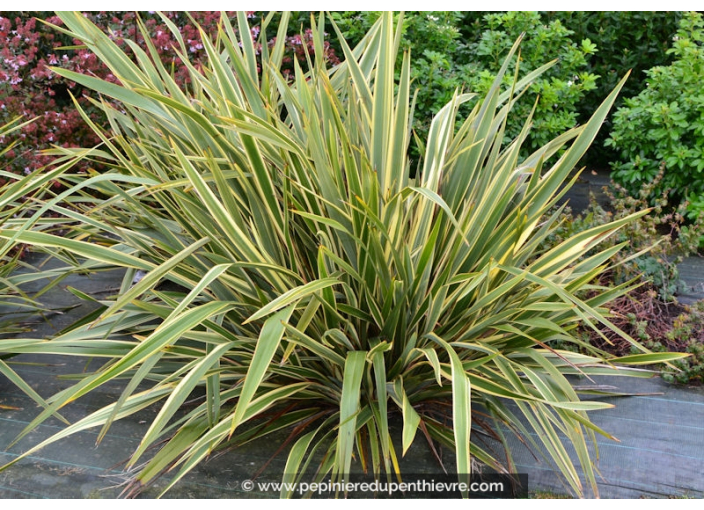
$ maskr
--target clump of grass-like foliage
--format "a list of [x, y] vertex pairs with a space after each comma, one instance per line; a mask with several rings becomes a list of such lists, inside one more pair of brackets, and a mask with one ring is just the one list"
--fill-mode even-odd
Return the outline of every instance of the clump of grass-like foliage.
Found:
[[[529, 117], [519, 137], [503, 149], [504, 129], [515, 99], [550, 63], [503, 91], [501, 85], [516, 44], [490, 91], [456, 130], [458, 107], [472, 96], [458, 93], [434, 118], [424, 148], [424, 161], [413, 179], [407, 156], [412, 112], [409, 54], [395, 70], [399, 34], [387, 12], [353, 50], [340, 38], [345, 62], [330, 70], [317, 50], [306, 74], [298, 67], [291, 83], [280, 74], [287, 15], [283, 16], [274, 47], [266, 47], [266, 21], [256, 45], [242, 13], [236, 30], [224, 16], [216, 41], [203, 37], [209, 60], [201, 70], [192, 67], [188, 91], [178, 87], [146, 36], [144, 49], [130, 43], [134, 56], [128, 56], [79, 13], [59, 13], [69, 35], [85, 43], [112, 71], [120, 86], [59, 68], [55, 72], [101, 94], [110, 131], [92, 126], [104, 142], [97, 149], [58, 149], [67, 167], [72, 158], [97, 159], [110, 168], [105, 174], [84, 175], [65, 170], [60, 177], [68, 190], [45, 203], [61, 213], [68, 235], [5, 227], [0, 236], [51, 250], [67, 260], [83, 260], [82, 269], [127, 268], [124, 284], [117, 298], [103, 302], [89, 324], [81, 323], [49, 341], [26, 339], [0, 343], [0, 351], [103, 356], [105, 365], [53, 398], [20, 438], [70, 402], [119, 377], [128, 380], [121, 397], [23, 454], [80, 430], [101, 426], [101, 438], [112, 422], [152, 405], [160, 409], [128, 464], [134, 467], [149, 447], [166, 439], [164, 446], [136, 473], [136, 485], [145, 484], [168, 468], [177, 472], [170, 487], [215, 449], [293, 425], [297, 435], [288, 457], [285, 479], [301, 477], [310, 457], [325, 452], [317, 477], [349, 474], [355, 449], [376, 474], [392, 475], [418, 432], [455, 450], [458, 473], [469, 473], [475, 460], [502, 472], [514, 470], [509, 456], [497, 455], [472, 438], [483, 429], [502, 441], [507, 429], [544, 450], [576, 494], [584, 490], [565, 443], [572, 445], [591, 488], [597, 489], [587, 443], [600, 431], [586, 414], [611, 405], [579, 399], [566, 374], [649, 374], [626, 366], [673, 359], [679, 355], [651, 354], [630, 339], [644, 354], [611, 359], [550, 349], [548, 341], [580, 342], [573, 332], [580, 323], [610, 326], [605, 305], [628, 290], [628, 283], [612, 289], [590, 285], [622, 244], [580, 259], [581, 255], [641, 213], [581, 232], [542, 254], [538, 248], [556, 227], [557, 214], [542, 218], [564, 192], [561, 187], [590, 144], [616, 96], [615, 90], [586, 125], [570, 130], [524, 160], [518, 154], [532, 124]], [[403, 417], [402, 452], [394, 451], [387, 420], [393, 412]], [[205, 394], [201, 405], [176, 414], [197, 387]], [[324, 46], [323, 23], [311, 20], [315, 45]], [[158, 290], [164, 280], [180, 285], [184, 292]], [[185, 62], [188, 49], [173, 26]], [[147, 275], [132, 285], [137, 270]]]

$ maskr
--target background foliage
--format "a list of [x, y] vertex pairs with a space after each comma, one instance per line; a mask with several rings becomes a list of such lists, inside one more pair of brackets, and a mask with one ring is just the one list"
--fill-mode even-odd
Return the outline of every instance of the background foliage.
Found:
[[[514, 106], [517, 115], [508, 121], [507, 132], [510, 139], [518, 135], [522, 127], [521, 119], [526, 118], [539, 94], [532, 132], [525, 149], [536, 149], [563, 131], [575, 126], [577, 117], [576, 105], [584, 96], [585, 92], [594, 88], [597, 77], [587, 71], [587, 59], [598, 47], [588, 39], [578, 40], [571, 37], [573, 33], [559, 20], [545, 21], [538, 12], [516, 12], [489, 14], [470, 12], [408, 12], [404, 18], [402, 46], [411, 49], [414, 84], [418, 89], [414, 126], [421, 139], [425, 138], [431, 118], [451, 97], [456, 88], [483, 95], [489, 88], [503, 61], [503, 57], [518, 37], [525, 32], [520, 54], [521, 62], [520, 77], [553, 59], [559, 59], [558, 63], [534, 82], [528, 94]], [[353, 41], [377, 17], [378, 13], [344, 12], [331, 15]], [[504, 84], [509, 84], [514, 77], [506, 75]], [[470, 102], [464, 109], [465, 115], [474, 104]]]
[[[521, 118], [530, 110], [537, 93], [541, 94], [530, 147], [535, 148], [564, 129], [585, 122], [628, 69], [634, 69], [621, 97], [637, 95], [645, 84], [645, 69], [669, 62], [667, 53], [681, 13], [657, 12], [544, 12], [486, 13], [453, 11], [408, 12], [404, 19], [403, 47], [412, 47], [413, 75], [418, 92], [414, 122], [420, 140], [424, 139], [432, 116], [449, 100], [455, 88], [485, 92], [500, 64], [502, 55], [522, 31], [527, 31], [522, 52], [523, 73], [557, 57], [561, 61], [533, 86], [533, 90], [517, 106]], [[92, 106], [84, 97], [88, 90], [51, 72], [47, 66], [90, 72], [99, 77], [112, 80], [109, 72], [88, 49], [58, 50], [75, 43], [70, 38], [52, 31], [34, 18], [62, 24], [51, 12], [4, 11], [0, 17], [0, 122], [6, 122], [19, 115], [27, 119], [39, 116], [39, 120], [12, 137], [21, 144], [3, 157], [15, 173], [31, 172], [48, 161], [46, 156], [30, 156], [31, 151], [57, 145], [68, 147], [88, 146], [98, 141], [73, 108], [68, 92], [73, 92], [94, 122], [104, 123], [100, 110]], [[282, 67], [285, 76], [290, 76], [294, 59], [306, 69], [305, 49], [313, 51], [311, 34], [303, 28], [309, 25], [310, 12], [300, 11], [292, 15]], [[173, 38], [161, 19], [153, 13], [142, 12], [149, 35], [164, 63], [173, 67], [176, 81], [184, 87], [189, 81], [188, 74], [172, 48]], [[140, 39], [134, 12], [86, 12], [87, 18], [106, 31], [114, 31], [113, 39], [125, 49], [125, 36]], [[379, 15], [375, 12], [342, 11], [331, 13], [345, 37], [354, 47]], [[189, 55], [198, 66], [204, 55], [200, 37], [189, 17], [183, 13], [167, 12], [166, 17], [176, 25], [188, 44]], [[615, 154], [602, 143], [610, 126], [608, 117], [605, 126], [588, 155], [591, 164], [604, 167]], [[193, 11], [192, 17], [212, 36], [217, 14]], [[338, 61], [340, 46], [335, 39], [326, 36], [326, 56], [332, 65]], [[255, 35], [265, 12], [247, 12]], [[507, 132], [514, 135], [520, 130], [520, 123], [512, 120]], [[276, 33], [267, 35], [267, 46], [273, 45]], [[419, 149], [413, 144], [412, 155], [418, 160]], [[326, 32], [333, 33], [329, 23]]]

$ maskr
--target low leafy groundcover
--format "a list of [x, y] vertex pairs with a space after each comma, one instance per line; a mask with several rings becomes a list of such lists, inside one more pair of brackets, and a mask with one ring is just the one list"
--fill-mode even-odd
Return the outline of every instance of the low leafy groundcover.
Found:
[[[120, 398], [32, 448], [4, 468], [64, 436], [98, 426], [101, 439], [113, 422], [152, 405], [160, 409], [128, 464], [137, 467], [150, 446], [164, 444], [135, 474], [132, 487], [137, 489], [168, 469], [176, 474], [166, 490], [214, 451], [283, 429], [294, 430], [284, 481], [298, 480], [321, 454], [315, 477], [339, 480], [350, 473], [353, 457], [363, 459], [371, 472], [391, 478], [419, 431], [430, 440], [455, 449], [457, 473], [467, 474], [477, 462], [501, 472], [515, 472], [509, 451], [495, 452], [474, 439], [484, 431], [504, 443], [507, 429], [545, 454], [576, 495], [585, 490], [569, 451], [574, 451], [591, 491], [598, 492], [589, 446], [597, 433], [610, 436], [590, 422], [588, 412], [612, 407], [604, 402], [581, 400], [565, 376], [572, 374], [652, 375], [633, 366], [682, 358], [682, 354], [652, 353], [608, 320], [606, 305], [632, 288], [632, 281], [613, 288], [592, 284], [626, 242], [601, 249], [598, 244], [647, 211], [582, 231], [545, 250], [540, 247], [558, 226], [559, 213], [544, 217], [564, 192], [563, 184], [594, 138], [618, 93], [615, 89], [584, 126], [567, 131], [525, 159], [519, 153], [532, 125], [529, 116], [516, 140], [504, 146], [504, 130], [516, 97], [552, 63], [503, 88], [502, 83], [518, 44], [512, 48], [491, 89], [459, 124], [457, 110], [472, 94], [456, 94], [432, 121], [418, 178], [412, 179], [407, 155], [412, 114], [409, 54], [395, 70], [398, 35], [390, 13], [384, 14], [354, 50], [339, 36], [345, 62], [329, 70], [324, 54], [323, 19], [310, 21], [315, 53], [305, 74], [297, 65], [292, 83], [280, 73], [284, 36], [271, 47], [253, 44], [245, 13], [237, 17], [238, 35], [224, 16], [215, 39], [201, 38], [208, 58], [201, 68], [189, 67], [191, 84], [186, 91], [177, 85], [145, 35], [146, 49], [133, 44], [129, 56], [79, 13], [59, 13], [69, 35], [81, 41], [108, 66], [121, 85], [62, 69], [53, 71], [101, 94], [106, 100], [93, 102], [109, 119], [110, 131], [91, 124], [103, 145], [92, 149], [56, 149], [60, 167], [51, 170], [67, 190], [37, 206], [36, 215], [50, 210], [63, 216], [68, 233], [59, 236], [37, 228], [3, 227], [0, 237], [43, 248], [68, 262], [85, 259], [75, 270], [127, 269], [119, 296], [100, 302], [100, 311], [54, 338], [0, 340], [0, 352], [87, 355], [105, 359], [105, 365], [41, 404], [45, 407], [18, 440], [69, 403], [118, 378], [127, 383]], [[600, 324], [629, 341], [640, 353], [623, 357], [556, 350], [547, 344], [555, 340], [582, 345], [576, 327]], [[389, 427], [390, 413], [402, 418], [402, 451], [394, 450]], [[101, 162], [109, 171], [82, 173], [70, 168], [75, 161]], [[174, 27], [173, 36], [184, 61], [188, 61], [188, 47]], [[194, 390], [205, 395], [195, 408], [182, 408]], [[159, 290], [163, 280], [180, 285], [184, 292]], [[278, 34], [285, 34], [287, 16], [282, 14]], [[147, 275], [131, 285], [138, 269]]]

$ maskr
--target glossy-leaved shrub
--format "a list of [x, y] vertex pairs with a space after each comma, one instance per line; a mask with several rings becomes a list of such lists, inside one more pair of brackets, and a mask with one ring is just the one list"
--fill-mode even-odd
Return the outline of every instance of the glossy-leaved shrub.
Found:
[[701, 13], [686, 13], [682, 18], [670, 52], [675, 59], [669, 66], [657, 66], [647, 71], [648, 78], [647, 85], [637, 96], [626, 100], [624, 107], [618, 109], [614, 116], [614, 126], [607, 144], [618, 150], [618, 159], [612, 163], [613, 177], [633, 194], [637, 194], [641, 187], [653, 181], [662, 169], [663, 175], [657, 186], [653, 187], [651, 197], [653, 201], [667, 191], [675, 203], [687, 202], [690, 217], [695, 220], [704, 209], [704, 94], [701, 89], [704, 78], [704, 22]]

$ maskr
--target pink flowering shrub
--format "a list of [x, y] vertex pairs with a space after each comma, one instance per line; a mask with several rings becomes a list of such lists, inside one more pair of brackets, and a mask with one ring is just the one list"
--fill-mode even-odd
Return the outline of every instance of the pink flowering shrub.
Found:
[[[66, 147], [90, 147], [100, 142], [78, 114], [71, 101], [71, 93], [91, 117], [92, 121], [102, 124], [104, 120], [88, 99], [88, 92], [74, 82], [61, 78], [51, 71], [50, 67], [55, 66], [98, 77], [110, 81], [117, 80], [90, 50], [77, 47], [78, 42], [39, 21], [43, 20], [60, 27], [63, 22], [50, 12], [0, 12], [0, 125], [20, 115], [28, 119], [38, 117], [36, 122], [30, 124], [7, 140], [0, 140], [0, 144], [18, 140], [16, 147], [1, 157], [0, 164], [17, 173], [29, 173], [48, 163], [51, 158], [36, 151], [56, 145]], [[213, 39], [217, 34], [220, 12], [190, 12], [190, 16], [183, 12], [165, 12], [165, 16], [177, 26], [188, 51], [188, 58], [197, 68], [206, 55], [195, 21]], [[139, 15], [163, 63], [173, 70], [176, 82], [186, 88], [191, 80], [178, 54], [179, 46], [173, 34], [158, 14], [142, 11]], [[127, 39], [135, 41], [145, 49], [145, 41], [138, 27], [138, 14], [133, 12], [101, 12], [83, 13], [87, 18], [105, 31], [124, 49], [128, 49]], [[282, 65], [284, 76], [291, 76], [296, 58], [305, 68], [305, 49], [313, 56], [312, 33], [307, 29], [300, 35], [294, 33], [287, 36], [285, 56]], [[258, 40], [262, 15], [255, 12], [247, 12], [254, 41]], [[326, 44], [326, 57], [331, 64], [339, 62], [332, 48]], [[236, 28], [236, 13], [228, 12], [228, 16]], [[275, 33], [267, 34], [269, 46], [273, 45]], [[298, 30], [292, 23], [291, 30]]]

